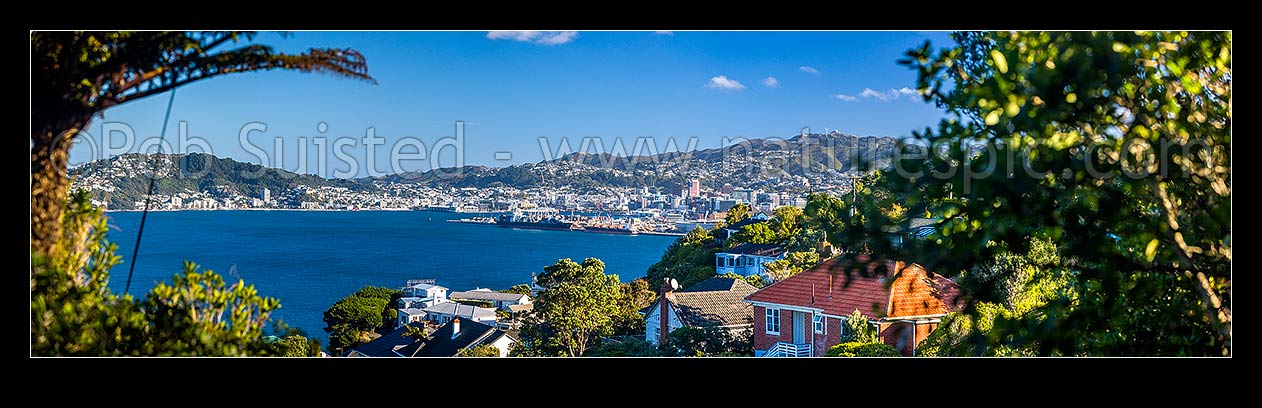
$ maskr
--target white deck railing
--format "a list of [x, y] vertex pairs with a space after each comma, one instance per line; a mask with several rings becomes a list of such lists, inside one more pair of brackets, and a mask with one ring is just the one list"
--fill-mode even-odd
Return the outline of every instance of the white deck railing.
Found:
[[813, 345], [808, 343], [795, 344], [795, 343], [778, 342], [773, 346], [761, 357], [809, 357], [813, 356]]

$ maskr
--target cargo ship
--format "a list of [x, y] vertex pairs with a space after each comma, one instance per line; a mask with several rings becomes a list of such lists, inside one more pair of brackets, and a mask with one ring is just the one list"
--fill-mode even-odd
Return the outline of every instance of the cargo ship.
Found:
[[549, 215], [544, 211], [532, 211], [528, 212], [518, 212], [503, 214], [496, 219], [496, 224], [502, 227], [522, 229], [549, 230], [554, 230], [567, 231], [575, 229], [575, 223], [566, 220], [556, 215]]

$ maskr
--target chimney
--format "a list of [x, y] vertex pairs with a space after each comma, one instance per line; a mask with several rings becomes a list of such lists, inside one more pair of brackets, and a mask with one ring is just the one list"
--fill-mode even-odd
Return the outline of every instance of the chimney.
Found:
[[672, 297], [673, 299], [674, 281], [670, 278], [664, 278], [662, 286], [659, 289], [659, 305], [660, 309], [659, 316], [659, 333], [658, 344], [664, 344], [668, 341], [669, 329], [669, 304]]
[[460, 319], [455, 317], [452, 321], [452, 339], [454, 339], [459, 335], [460, 329]]

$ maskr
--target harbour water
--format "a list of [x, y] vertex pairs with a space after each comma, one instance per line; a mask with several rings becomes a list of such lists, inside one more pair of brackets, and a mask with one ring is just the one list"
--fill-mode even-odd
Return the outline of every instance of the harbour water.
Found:
[[[365, 285], [399, 287], [409, 278], [430, 278], [455, 291], [480, 287], [499, 289], [530, 281], [530, 274], [565, 257], [578, 261], [591, 256], [606, 262], [606, 273], [618, 274], [624, 282], [644, 275], [648, 267], [657, 261], [675, 237], [643, 235], [635, 236], [595, 234], [563, 231], [523, 230], [446, 222], [471, 215], [424, 211], [177, 211], [149, 213], [130, 293], [140, 295], [177, 272], [186, 258], [224, 276], [231, 284], [239, 277], [257, 288], [261, 294], [279, 298], [283, 308], [273, 315], [327, 343], [321, 314], [337, 300]], [[117, 244], [124, 262], [111, 270], [110, 287], [116, 292], [123, 291], [140, 217], [140, 212], [111, 212], [109, 239]]]

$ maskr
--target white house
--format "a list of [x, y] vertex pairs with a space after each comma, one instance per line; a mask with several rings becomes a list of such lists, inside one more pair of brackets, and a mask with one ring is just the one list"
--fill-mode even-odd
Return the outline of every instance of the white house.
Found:
[[395, 327], [400, 327], [409, 323], [425, 320], [426, 315], [425, 308], [441, 303], [450, 303], [450, 300], [444, 297], [435, 298], [429, 297], [425, 298], [415, 297], [403, 297], [398, 300], [398, 306], [397, 308], [398, 322]]
[[424, 319], [442, 324], [445, 324], [453, 319], [458, 317], [467, 321], [471, 321], [494, 324], [497, 317], [494, 309], [485, 308], [462, 304], [457, 302], [443, 302], [425, 308], [421, 310], [424, 314]]
[[483, 288], [479, 288], [470, 291], [450, 292], [449, 299], [462, 300], [481, 301], [490, 302], [495, 308], [507, 311], [509, 311], [509, 306], [516, 305], [531, 304], [531, 300], [529, 296], [524, 294], [504, 293], [498, 292]]
[[752, 326], [752, 307], [744, 302], [744, 297], [758, 290], [742, 280], [722, 277], [713, 277], [677, 292], [668, 278], [659, 289], [660, 296], [657, 301], [644, 310], [646, 327], [645, 339], [650, 343], [656, 345], [667, 340], [669, 333], [682, 327], [697, 327], [720, 328], [736, 333], [750, 330]]
[[448, 288], [433, 284], [431, 280], [409, 280], [407, 284], [401, 289], [405, 297], [414, 297], [440, 299], [444, 301], [447, 297]]
[[426, 320], [426, 308], [442, 303], [450, 302], [447, 296], [447, 288], [433, 284], [431, 280], [409, 280], [401, 290], [405, 296], [399, 299], [397, 307], [397, 328], [410, 323]]
[[767, 278], [764, 267], [765, 263], [786, 258], [783, 247], [771, 244], [756, 244], [746, 243], [716, 254], [716, 274], [734, 273], [743, 276], [759, 275]]

